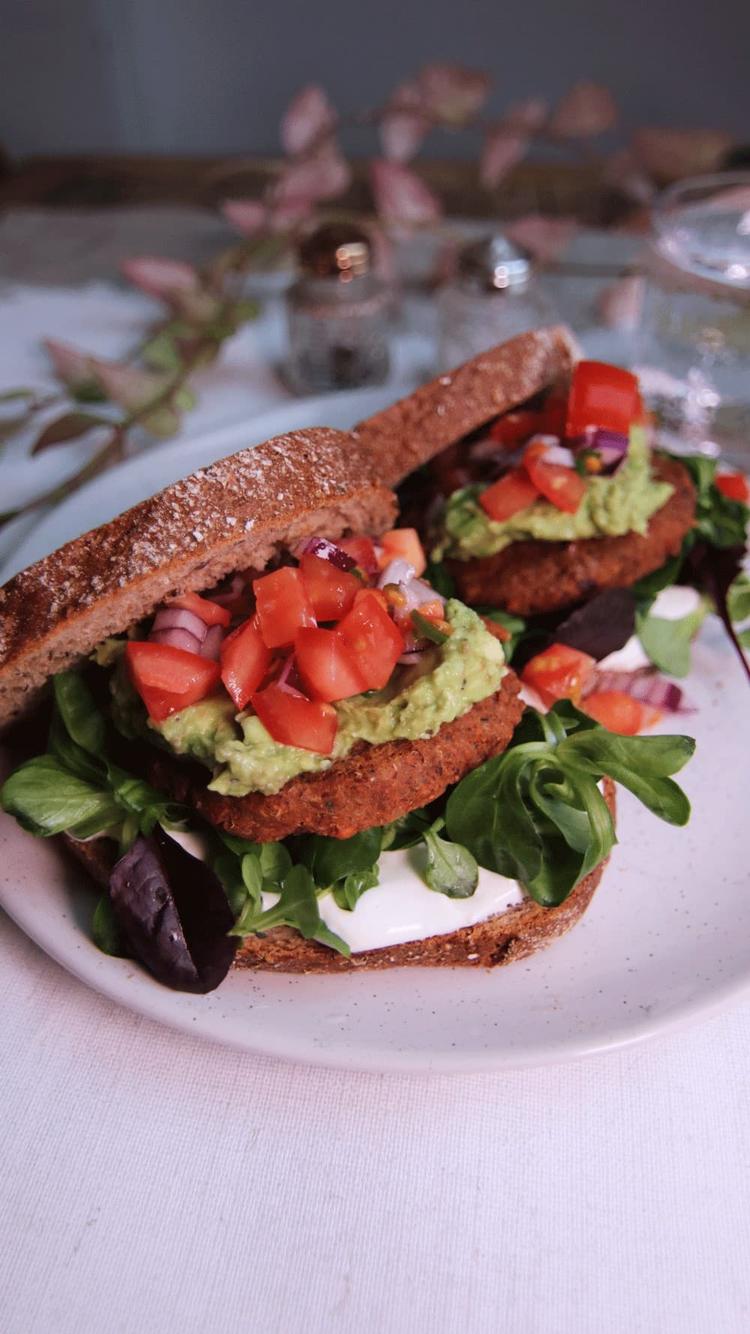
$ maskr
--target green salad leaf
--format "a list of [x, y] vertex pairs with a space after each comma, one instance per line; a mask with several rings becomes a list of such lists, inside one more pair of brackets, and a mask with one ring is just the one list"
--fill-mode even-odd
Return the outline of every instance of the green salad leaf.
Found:
[[653, 664], [662, 671], [675, 677], [685, 677], [690, 670], [691, 646], [706, 614], [706, 607], [703, 602], [696, 610], [679, 619], [670, 619], [656, 616], [650, 609], [636, 612], [636, 632], [645, 652]]
[[127, 957], [127, 953], [108, 893], [104, 893], [99, 899], [93, 915], [91, 930], [94, 943], [103, 953], [116, 957]]
[[377, 866], [361, 871], [351, 872], [338, 882], [332, 891], [333, 898], [338, 906], [343, 910], [352, 911], [363, 894], [369, 889], [376, 887], [379, 882], [379, 874]]
[[700, 455], [679, 456], [678, 461], [688, 470], [695, 485], [697, 494], [695, 524], [689, 535], [693, 542], [699, 538], [718, 548], [725, 548], [744, 545], [746, 541], [747, 525], [750, 518], [750, 509], [743, 502], [729, 499], [715, 486], [716, 460]]
[[85, 839], [119, 826], [123, 818], [122, 810], [110, 792], [97, 788], [68, 770], [54, 756], [44, 755], [30, 760], [14, 772], [6, 781], [0, 794], [3, 809], [16, 818], [23, 828], [38, 836], [49, 837], [65, 832], [78, 839]]
[[148, 836], [157, 822], [168, 828], [183, 825], [188, 813], [183, 807], [168, 801], [156, 789], [110, 762], [106, 756], [106, 724], [85, 681], [71, 670], [53, 677], [54, 707], [47, 754], [28, 761], [11, 774], [0, 791], [0, 805], [32, 833], [45, 837], [65, 832], [82, 840], [105, 832], [118, 839], [124, 851], [140, 833]]
[[519, 880], [533, 898], [545, 907], [561, 904], [578, 883], [607, 856], [615, 842], [614, 824], [598, 784], [605, 775], [623, 784], [657, 816], [678, 826], [687, 822], [690, 808], [686, 796], [670, 777], [686, 763], [695, 748], [691, 737], [625, 737], [608, 732], [565, 701], [560, 701], [547, 716], [528, 709], [509, 748], [466, 776], [453, 790], [446, 805], [445, 820], [449, 839], [464, 846], [481, 866]]
[[750, 577], [742, 571], [733, 581], [728, 591], [727, 599], [729, 613], [732, 621], [739, 625], [750, 618]]
[[324, 944], [348, 957], [351, 949], [341, 938], [327, 928], [320, 917], [317, 888], [309, 870], [305, 865], [297, 864], [292, 866], [284, 878], [277, 903], [266, 909], [259, 909], [250, 899], [229, 934], [242, 937], [267, 931], [277, 926], [284, 925], [298, 930], [303, 937]]
[[466, 848], [457, 843], [441, 838], [438, 831], [444, 827], [444, 820], [440, 817], [423, 835], [426, 848], [426, 864], [424, 879], [430, 889], [452, 898], [462, 899], [472, 896], [477, 888], [479, 872], [476, 860]]

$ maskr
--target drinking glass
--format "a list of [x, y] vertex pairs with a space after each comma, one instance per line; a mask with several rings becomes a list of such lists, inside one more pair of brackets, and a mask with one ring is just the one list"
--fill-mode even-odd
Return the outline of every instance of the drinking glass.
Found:
[[647, 402], [654, 409], [670, 447], [717, 456], [719, 452], [740, 466], [750, 467], [750, 171], [703, 176], [674, 184], [659, 197], [653, 212], [653, 233], [646, 261], [648, 284], [639, 357]]

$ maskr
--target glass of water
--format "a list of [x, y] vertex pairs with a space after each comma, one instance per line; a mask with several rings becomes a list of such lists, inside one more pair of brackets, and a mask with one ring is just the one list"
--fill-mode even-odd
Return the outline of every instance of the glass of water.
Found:
[[674, 184], [660, 196], [653, 211], [653, 235], [646, 264], [648, 284], [639, 357], [646, 396], [671, 447], [723, 456], [750, 469], [750, 172], [733, 172], [695, 178]]

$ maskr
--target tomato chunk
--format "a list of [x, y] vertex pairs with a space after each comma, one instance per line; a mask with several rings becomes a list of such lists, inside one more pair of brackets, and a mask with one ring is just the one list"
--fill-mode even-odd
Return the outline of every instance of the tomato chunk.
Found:
[[723, 495], [732, 500], [739, 501], [747, 505], [750, 500], [750, 483], [744, 473], [723, 473], [715, 477], [715, 485]]
[[145, 704], [150, 717], [157, 721], [162, 721], [206, 696], [219, 680], [220, 669], [218, 664], [193, 653], [161, 643], [131, 641], [125, 649], [126, 667], [132, 683]]
[[415, 570], [416, 575], [420, 576], [426, 568], [427, 562], [423, 547], [415, 528], [402, 528], [388, 531], [382, 534], [380, 540], [384, 554], [380, 561], [384, 569], [391, 560], [399, 558], [408, 562]]
[[605, 428], [627, 436], [630, 427], [642, 417], [642, 407], [637, 377], [624, 369], [596, 361], [582, 360], [575, 366], [570, 389], [565, 433], [570, 439], [582, 435], [588, 427]]
[[230, 623], [231, 615], [229, 609], [199, 595], [193, 592], [188, 592], [171, 600], [167, 605], [191, 611], [201, 619], [207, 626], [220, 625], [225, 627]]
[[532, 435], [540, 433], [562, 436], [564, 431], [567, 405], [565, 397], [558, 393], [550, 393], [540, 408], [516, 408], [498, 418], [490, 425], [488, 433], [491, 438], [509, 450], [513, 450], [528, 440]]
[[331, 753], [335, 740], [338, 722], [335, 709], [328, 703], [309, 700], [300, 694], [283, 689], [274, 683], [252, 696], [252, 705], [261, 722], [274, 740], [280, 743], [326, 755]]
[[404, 651], [405, 637], [391, 619], [383, 604], [384, 600], [373, 590], [360, 593], [352, 610], [342, 619], [337, 628], [337, 633], [342, 636], [353, 652], [357, 666], [365, 683], [365, 689], [380, 689], [386, 685], [400, 656]]
[[351, 608], [357, 593], [363, 587], [361, 579], [352, 573], [340, 570], [330, 562], [313, 555], [302, 555], [300, 564], [304, 585], [317, 621], [330, 621], [337, 620]]
[[243, 710], [267, 673], [271, 660], [271, 652], [265, 644], [255, 619], [245, 622], [224, 641], [221, 648], [221, 678], [237, 709]]
[[660, 711], [635, 699], [626, 693], [619, 691], [592, 692], [582, 703], [582, 709], [604, 727], [613, 732], [625, 735], [634, 735], [657, 723], [661, 717]]
[[336, 541], [336, 545], [349, 555], [357, 562], [357, 566], [369, 577], [377, 576], [380, 567], [374, 543], [371, 538], [364, 536], [356, 536]]
[[254, 581], [253, 588], [256, 599], [256, 608], [261, 633], [266, 646], [270, 648], [287, 646], [292, 644], [300, 627], [316, 625], [314, 612], [299, 568], [283, 567]]
[[344, 699], [360, 693], [367, 688], [352, 649], [345, 639], [334, 630], [311, 628], [303, 628], [298, 634], [295, 644], [295, 656], [297, 669], [304, 685], [315, 698], [328, 702]]
[[589, 655], [563, 644], [555, 643], [529, 661], [520, 674], [523, 682], [537, 692], [544, 704], [550, 708], [558, 699], [568, 698], [578, 705], [583, 690], [591, 678], [596, 667], [596, 660]]
[[539, 490], [524, 469], [517, 468], [508, 472], [479, 496], [479, 502], [491, 520], [502, 522], [532, 504], [539, 496]]
[[531, 444], [525, 452], [523, 463], [529, 477], [539, 493], [562, 511], [570, 513], [576, 512], [586, 491], [586, 480], [572, 468], [546, 461], [547, 446]]

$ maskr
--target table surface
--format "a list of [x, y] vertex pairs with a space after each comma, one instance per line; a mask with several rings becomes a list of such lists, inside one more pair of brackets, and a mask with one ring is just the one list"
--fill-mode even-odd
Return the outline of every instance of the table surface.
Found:
[[[1, 1036], [4, 1145], [0, 1211], [0, 1283], [3, 1330], [10, 1334], [49, 1331], [215, 1334], [242, 1329], [281, 1332], [515, 1330], [528, 1334], [740, 1332], [750, 1324], [750, 1284], [747, 1267], [750, 1001], [681, 1033], [619, 1053], [552, 1068], [460, 1077], [372, 1076], [290, 1066], [193, 1041], [129, 1013], [82, 987], [0, 915], [0, 958], [5, 984]], [[103, 266], [119, 243], [144, 250], [145, 218], [99, 223], [99, 246], [85, 245], [71, 222], [67, 240], [39, 213], [0, 228], [0, 388], [44, 373], [35, 340], [52, 333], [117, 356], [145, 311], [141, 299], [105, 284]], [[271, 301], [260, 323], [243, 333], [201, 385], [201, 408], [186, 424], [191, 433], [261, 410], [284, 397], [272, 369], [282, 335], [278, 309]], [[425, 311], [412, 307], [397, 348], [397, 374], [414, 373], [428, 353]], [[606, 356], [609, 335], [590, 329], [590, 300], [578, 288], [569, 308], [590, 349]], [[22, 459], [11, 451], [2, 461], [3, 491], [31, 487]], [[201, 227], [185, 216], [182, 248], [200, 250]], [[88, 275], [97, 281], [75, 292], [64, 285]]]

